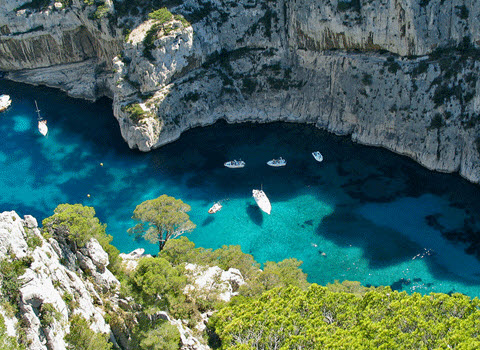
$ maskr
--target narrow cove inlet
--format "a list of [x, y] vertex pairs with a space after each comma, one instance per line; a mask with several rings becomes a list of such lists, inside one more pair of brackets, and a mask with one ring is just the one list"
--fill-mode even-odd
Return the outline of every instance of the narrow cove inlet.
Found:
[[[480, 262], [475, 256], [479, 251], [480, 243], [473, 240], [480, 229], [480, 187], [453, 175], [430, 172], [409, 159], [378, 148], [367, 147], [351, 142], [348, 137], [338, 137], [309, 125], [283, 123], [230, 125], [224, 122], [186, 132], [179, 140], [149, 153], [130, 150], [121, 137], [118, 125], [112, 113], [111, 100], [103, 99], [95, 103], [73, 99], [56, 90], [0, 81], [0, 94], [9, 94], [12, 100], [11, 108], [0, 114], [0, 163], [0, 211], [16, 210], [19, 215], [33, 215], [39, 222], [51, 215], [59, 203], [79, 203], [94, 207], [100, 220], [107, 225], [107, 233], [113, 236], [113, 244], [124, 253], [140, 247], [154, 255], [158, 247], [145, 241], [136, 241], [126, 232], [133, 224], [131, 217], [137, 204], [164, 194], [178, 198], [191, 206], [190, 218], [198, 227], [186, 236], [198, 246], [215, 249], [224, 245], [240, 245], [243, 252], [250, 254], [260, 263], [293, 258], [303, 261], [302, 270], [308, 274], [308, 280], [322, 285], [337, 280], [354, 280], [366, 285], [389, 285], [394, 289], [410, 292], [460, 292], [473, 297], [480, 296]], [[262, 188], [271, 202], [271, 215], [261, 212], [252, 196], [252, 190]], [[38, 132], [35, 99], [48, 125], [48, 134], [44, 137]], [[223, 163], [234, 159], [245, 161], [245, 168], [229, 169]], [[282, 157], [288, 162], [285, 167], [268, 167], [265, 162]], [[223, 208], [213, 215], [207, 211], [217, 201]], [[320, 151], [324, 160], [318, 163], [312, 156], [312, 151]]]

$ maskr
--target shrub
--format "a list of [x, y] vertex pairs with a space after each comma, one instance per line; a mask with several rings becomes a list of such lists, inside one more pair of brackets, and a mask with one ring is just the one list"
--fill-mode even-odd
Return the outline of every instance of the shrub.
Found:
[[110, 244], [113, 238], [112, 236], [106, 234], [106, 224], [102, 224], [95, 215], [95, 211], [93, 207], [84, 206], [80, 204], [60, 204], [54, 211], [54, 215], [47, 218], [42, 221], [43, 228], [42, 233], [44, 237], [52, 236], [73, 246], [74, 251], [79, 247], [83, 247], [91, 238], [95, 238], [107, 253], [109, 257], [109, 268], [113, 273], [118, 269], [119, 265], [119, 250]]
[[441, 128], [444, 124], [442, 116], [438, 113], [436, 114], [435, 114], [431, 121], [431, 123], [429, 127], [427, 128], [430, 130], [437, 129]]
[[455, 6], [456, 11], [455, 12], [457, 16], [464, 20], [468, 19], [469, 15], [469, 12], [466, 6], [464, 5], [460, 6]]
[[151, 52], [155, 47], [155, 39], [156, 41], [158, 34], [159, 29], [160, 31], [161, 25], [159, 24], [154, 24], [147, 32], [143, 41], [144, 48], [143, 50], [143, 54], [145, 57], [151, 61], [154, 61], [154, 57], [152, 56]]
[[337, 6], [337, 10], [341, 12], [352, 10], [359, 12], [360, 12], [361, 8], [361, 1], [359, 0], [349, 0], [351, 1], [346, 0], [342, 0], [338, 2]]
[[0, 262], [0, 270], [1, 290], [0, 297], [1, 299], [9, 302], [13, 305], [17, 305], [19, 295], [19, 291], [22, 286], [24, 282], [18, 277], [22, 276], [25, 272], [26, 268], [30, 267], [30, 266], [33, 261], [32, 257], [25, 257], [21, 259], [13, 259], [13, 261], [9, 261], [5, 259]]
[[109, 6], [104, 4], [99, 6], [98, 6], [96, 10], [93, 15], [93, 19], [100, 19], [106, 16], [109, 12]]
[[180, 348], [181, 342], [180, 344], [181, 338], [178, 329], [167, 321], [164, 321], [159, 325], [153, 329], [146, 332], [142, 332], [141, 336], [141, 340], [139, 345], [139, 349], [146, 350], [156, 349], [167, 350], [176, 350]]
[[46, 328], [51, 326], [55, 320], [59, 321], [61, 317], [61, 313], [57, 311], [53, 305], [54, 304], [48, 303], [43, 303], [41, 306], [40, 310], [40, 314], [39, 316], [41, 324], [43, 328]]
[[66, 349], [73, 350], [109, 350], [112, 348], [112, 344], [107, 341], [108, 336], [104, 334], [96, 333], [90, 329], [88, 324], [86, 320], [79, 315], [74, 315], [70, 321], [70, 332], [65, 336], [65, 340], [68, 344]]
[[176, 20], [180, 21], [183, 25], [184, 27], [188, 27], [191, 26], [190, 22], [189, 22], [180, 14], [176, 14], [172, 17]]
[[27, 245], [29, 248], [33, 250], [37, 247], [41, 247], [43, 243], [42, 239], [39, 237], [35, 235], [30, 235], [27, 239]]
[[173, 16], [171, 12], [165, 7], [160, 9], [159, 9], [150, 13], [148, 16], [151, 19], [157, 20], [159, 23], [159, 24], [163, 24], [173, 19]]
[[371, 85], [372, 83], [372, 76], [370, 74], [364, 73], [362, 79], [362, 83], [365, 85]]

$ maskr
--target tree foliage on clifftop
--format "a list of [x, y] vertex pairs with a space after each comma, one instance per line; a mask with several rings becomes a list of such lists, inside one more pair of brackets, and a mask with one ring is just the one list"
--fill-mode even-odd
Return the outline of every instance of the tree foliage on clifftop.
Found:
[[160, 252], [169, 239], [177, 237], [184, 233], [191, 232], [196, 226], [190, 219], [187, 213], [191, 210], [190, 206], [182, 201], [166, 195], [163, 195], [155, 199], [145, 201], [138, 205], [134, 211], [132, 218], [138, 222], [136, 225], [128, 230], [130, 234], [132, 234], [137, 238], [142, 237], [154, 244], [158, 243]]
[[84, 206], [80, 204], [59, 204], [54, 211], [54, 215], [46, 218], [42, 221], [43, 229], [43, 234], [46, 238], [53, 237], [60, 241], [64, 241], [69, 244], [75, 249], [83, 247], [92, 238], [96, 239], [107, 253], [109, 257], [110, 264], [109, 268], [114, 271], [118, 262], [119, 250], [110, 244], [113, 238], [112, 236], [106, 234], [106, 224], [102, 224], [95, 215], [95, 209], [92, 207]]
[[210, 320], [209, 325], [219, 337], [215, 347], [221, 349], [324, 349], [435, 349], [439, 348], [480, 349], [480, 301], [458, 293], [451, 295], [433, 293], [429, 295], [411, 294], [393, 291], [388, 287], [368, 291], [362, 296], [340, 291], [333, 292], [327, 287], [323, 287], [313, 284], [305, 291], [295, 287], [277, 288], [264, 293], [259, 299], [241, 299], [222, 309]]

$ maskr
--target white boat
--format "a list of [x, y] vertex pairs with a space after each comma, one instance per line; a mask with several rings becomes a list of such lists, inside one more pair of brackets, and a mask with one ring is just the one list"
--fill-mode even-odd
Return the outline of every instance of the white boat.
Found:
[[286, 160], [281, 157], [278, 159], [273, 159], [267, 162], [267, 165], [274, 167], [278, 167], [285, 166], [286, 164]]
[[241, 160], [237, 161], [238, 160], [232, 160], [234, 161], [229, 161], [224, 163], [224, 166], [230, 168], [243, 168], [245, 166], [245, 162]]
[[38, 129], [40, 133], [44, 136], [46, 136], [48, 132], [48, 128], [46, 124], [48, 122], [45, 120], [41, 120], [39, 121], [38, 122]]
[[322, 162], [323, 160], [323, 155], [318, 151], [314, 151], [316, 152], [312, 152], [312, 156], [319, 162]]
[[263, 190], [259, 190], [253, 189], [252, 192], [253, 193], [253, 197], [260, 208], [262, 210], [268, 214], [272, 213], [271, 212], [271, 204], [268, 198], [264, 192]]
[[48, 132], [47, 121], [41, 118], [40, 111], [37, 104], [36, 100], [35, 99], [36, 111], [37, 112], [38, 128], [39, 132], [44, 136], [46, 136]]
[[1, 112], [7, 109], [11, 104], [11, 100], [9, 95], [5, 95], [5, 94], [0, 96], [0, 112]]
[[222, 205], [218, 202], [216, 202], [208, 211], [209, 214], [213, 214], [221, 210], [222, 209]]

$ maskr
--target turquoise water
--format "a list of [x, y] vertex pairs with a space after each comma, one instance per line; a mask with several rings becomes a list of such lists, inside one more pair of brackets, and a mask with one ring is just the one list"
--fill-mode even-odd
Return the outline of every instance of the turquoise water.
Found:
[[[112, 114], [110, 101], [106, 99], [93, 103], [72, 99], [55, 90], [0, 81], [0, 93], [10, 94], [14, 105], [0, 116], [0, 163], [0, 211], [15, 210], [21, 215], [34, 215], [40, 221], [50, 215], [59, 203], [80, 203], [94, 207], [101, 221], [107, 223], [107, 231], [114, 237], [113, 244], [126, 253], [141, 246], [153, 254], [158, 247], [143, 241], [137, 242], [125, 232], [133, 223], [130, 218], [137, 204], [165, 193], [181, 199], [192, 206], [191, 218], [198, 226], [188, 237], [199, 246], [213, 248], [237, 243], [260, 263], [294, 257], [305, 262], [302, 266], [310, 281], [323, 284], [337, 280], [357, 280], [366, 285], [390, 285], [393, 289], [422, 292], [459, 292], [480, 297], [480, 263], [474, 256], [464, 253], [473, 249], [470, 244], [450, 241], [443, 236], [478, 236], [480, 187], [468, 183], [457, 176], [430, 172], [408, 159], [383, 150], [354, 144], [344, 137], [336, 137], [311, 126], [281, 123], [229, 125], [223, 122], [186, 132], [180, 140], [147, 154], [130, 150], [121, 138], [119, 128]], [[261, 212], [251, 196], [252, 189], [262, 187], [272, 202], [271, 216]], [[34, 99], [38, 101], [42, 115], [48, 120], [49, 132], [45, 138], [37, 132]], [[289, 162], [285, 168], [271, 168], [265, 165], [266, 160], [282, 156]], [[248, 164], [242, 169], [226, 169], [222, 162], [241, 158]], [[210, 206], [220, 199], [224, 208], [213, 216], [206, 213]], [[310, 153], [319, 149], [324, 156], [324, 163], [315, 162]]]

